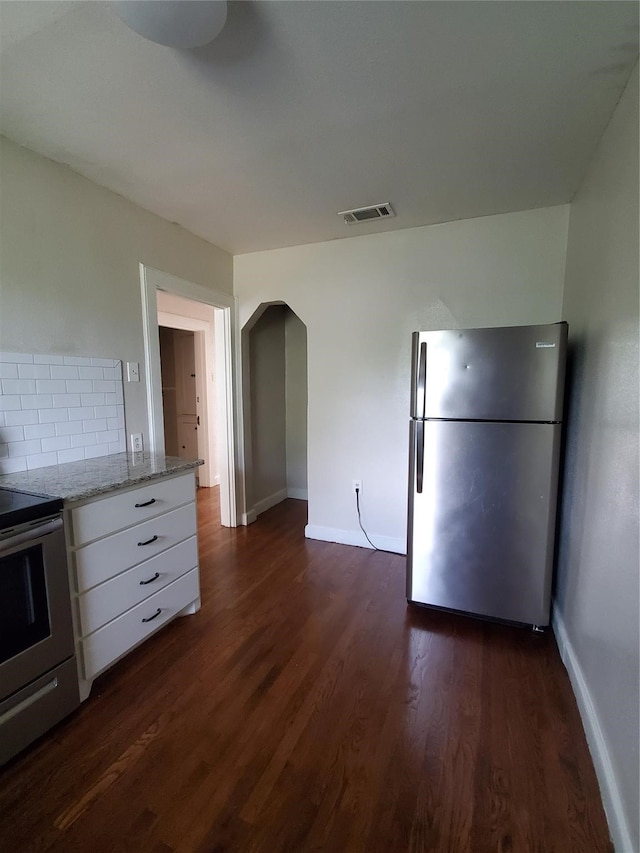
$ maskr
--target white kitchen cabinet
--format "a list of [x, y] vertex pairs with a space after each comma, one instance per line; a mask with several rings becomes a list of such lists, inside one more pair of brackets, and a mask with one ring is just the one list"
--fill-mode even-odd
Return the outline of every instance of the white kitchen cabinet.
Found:
[[117, 490], [68, 506], [65, 510], [81, 699], [88, 697], [93, 679], [175, 617], [196, 612], [200, 606], [199, 579], [194, 472], [159, 478], [141, 485]]

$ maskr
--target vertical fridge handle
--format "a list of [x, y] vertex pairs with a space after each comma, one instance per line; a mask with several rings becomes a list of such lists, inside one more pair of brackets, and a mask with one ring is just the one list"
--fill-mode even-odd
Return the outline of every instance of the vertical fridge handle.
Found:
[[423, 492], [424, 455], [424, 421], [416, 421], [416, 490], [419, 495]]
[[427, 346], [426, 342], [420, 344], [417, 382], [416, 407], [415, 416], [419, 418], [425, 417], [426, 397], [426, 376], [427, 354]]

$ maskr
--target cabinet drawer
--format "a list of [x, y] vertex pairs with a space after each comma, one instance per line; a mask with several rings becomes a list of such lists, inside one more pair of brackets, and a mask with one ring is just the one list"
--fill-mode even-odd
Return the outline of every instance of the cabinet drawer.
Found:
[[127, 610], [141, 602], [198, 565], [198, 553], [196, 536], [184, 541], [95, 587], [79, 597], [77, 601], [81, 635], [88, 635]]
[[81, 593], [141, 562], [149, 559], [159, 553], [196, 534], [196, 511], [195, 502], [140, 524], [80, 548], [74, 554], [76, 590]]
[[[167, 586], [81, 641], [80, 648], [85, 679], [92, 679], [110, 664], [149, 636], [173, 617], [181, 610], [199, 597], [198, 569], [194, 569]], [[152, 620], [143, 622], [143, 618]]]
[[107, 497], [96, 499], [71, 511], [73, 544], [77, 546], [87, 543], [118, 530], [159, 515], [184, 504], [195, 500], [195, 476], [190, 472], [179, 477], [159, 479], [145, 486], [125, 491], [120, 491]]

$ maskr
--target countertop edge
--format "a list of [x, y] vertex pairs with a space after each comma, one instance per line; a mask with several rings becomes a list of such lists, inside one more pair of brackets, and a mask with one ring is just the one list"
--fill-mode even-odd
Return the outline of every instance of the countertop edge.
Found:
[[21, 472], [0, 475], [0, 487], [19, 490], [63, 499], [65, 506], [107, 494], [112, 491], [123, 489], [193, 470], [204, 464], [203, 460], [189, 460], [161, 455], [120, 453], [78, 462], [72, 462]]

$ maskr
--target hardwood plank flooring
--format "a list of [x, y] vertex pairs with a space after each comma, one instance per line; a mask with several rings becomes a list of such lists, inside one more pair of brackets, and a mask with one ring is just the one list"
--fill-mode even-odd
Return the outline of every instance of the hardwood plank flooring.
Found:
[[406, 851], [448, 853], [608, 853], [612, 851], [594, 772], [571, 688], [551, 633], [541, 636], [528, 631], [409, 606], [404, 597], [404, 557], [304, 539], [306, 503], [289, 500], [266, 512], [249, 528], [220, 528], [216, 488], [198, 493], [203, 608], [198, 614], [177, 620], [98, 679], [82, 707], [0, 771], [0, 851], [195, 853], [305, 851], [396, 853]]

